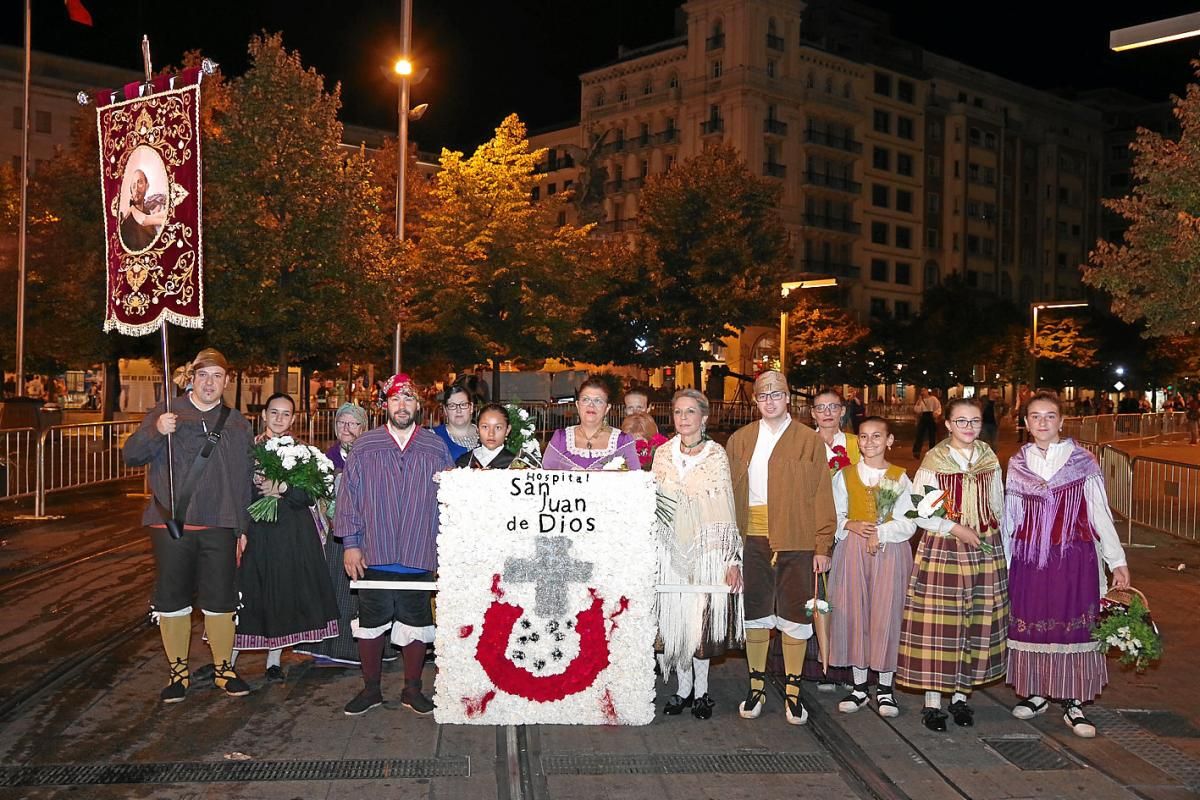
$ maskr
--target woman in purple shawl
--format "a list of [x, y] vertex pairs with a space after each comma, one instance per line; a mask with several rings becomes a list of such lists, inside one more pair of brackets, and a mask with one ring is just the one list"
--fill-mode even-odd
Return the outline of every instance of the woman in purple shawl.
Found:
[[641, 470], [640, 462], [636, 447], [636, 440], [629, 434], [607, 424], [606, 416], [610, 406], [607, 386], [600, 378], [589, 377], [580, 386], [576, 394], [576, 405], [579, 415], [579, 424], [556, 430], [547, 446], [542, 463], [543, 468], [549, 470], [597, 470], [618, 468], [622, 465], [629, 470]]
[[1054, 393], [1038, 392], [1028, 402], [1025, 410], [1027, 429], [1033, 438], [1008, 463], [1003, 533], [1010, 558], [1009, 575], [1010, 616], [1007, 681], [1022, 698], [1011, 713], [1019, 719], [1031, 719], [1047, 710], [1050, 698], [1062, 702], [1065, 722], [1078, 737], [1094, 738], [1096, 728], [1085, 716], [1081, 704], [1093, 701], [1107, 682], [1107, 666], [1101, 644], [1091, 639], [1105, 582], [1104, 565], [1111, 571], [1114, 587], [1129, 587], [1130, 577], [1125, 555], [1112, 521], [1101, 473], [1094, 456], [1070, 439], [1060, 440], [1062, 421], [1060, 402]]

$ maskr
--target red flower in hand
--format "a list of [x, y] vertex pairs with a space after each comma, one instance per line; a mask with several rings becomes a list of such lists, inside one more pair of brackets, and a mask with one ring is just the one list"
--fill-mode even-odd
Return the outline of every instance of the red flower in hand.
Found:
[[655, 434], [650, 440], [638, 439], [635, 444], [636, 450], [639, 457], [640, 463], [643, 468], [649, 466], [652, 462], [654, 454], [658, 447], [668, 439], [660, 434]]
[[831, 472], [835, 473], [846, 467], [851, 466], [851, 462], [845, 447], [841, 445], [837, 445], [832, 448], [834, 455], [829, 459], [828, 464]]

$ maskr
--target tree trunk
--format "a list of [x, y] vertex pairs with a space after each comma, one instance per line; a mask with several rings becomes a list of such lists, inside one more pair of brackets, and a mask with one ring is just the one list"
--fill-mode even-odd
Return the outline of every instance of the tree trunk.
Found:
[[692, 362], [692, 388], [701, 391], [703, 390], [701, 361], [695, 358]]
[[274, 383], [274, 391], [280, 393], [286, 393], [288, 390], [288, 379], [289, 365], [288, 352], [285, 345], [281, 345], [277, 360], [277, 371]]
[[491, 398], [493, 402], [499, 402], [500, 398], [500, 369], [501, 359], [499, 355], [494, 355], [491, 360], [492, 362], [492, 375]]
[[311, 400], [309, 388], [312, 373], [311, 369], [306, 368], [302, 366], [300, 372], [301, 397], [300, 402], [300, 407], [306, 415], [311, 414]]
[[243, 370], [239, 369], [237, 373], [235, 388], [234, 409], [240, 411], [242, 407], [242, 386]]

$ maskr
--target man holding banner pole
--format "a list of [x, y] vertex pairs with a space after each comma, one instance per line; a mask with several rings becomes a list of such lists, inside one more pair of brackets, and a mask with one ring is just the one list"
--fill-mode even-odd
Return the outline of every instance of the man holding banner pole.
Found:
[[[165, 704], [183, 701], [191, 680], [188, 665], [193, 597], [201, 606], [215, 670], [214, 683], [229, 696], [249, 695], [249, 688], [231, 666], [238, 596], [235, 585], [237, 540], [247, 527], [252, 481], [252, 430], [244, 417], [225, 406], [221, 398], [229, 379], [228, 364], [221, 353], [209, 347], [198, 354], [188, 369], [192, 390], [172, 404], [169, 413], [161, 403], [149, 413], [123, 446], [123, 457], [130, 466], [148, 465], [152, 496], [141, 522], [150, 528], [157, 573], [152, 608], [157, 619], [170, 669], [170, 680], [160, 697]], [[177, 478], [174, 510], [170, 509], [168, 467], [172, 460]], [[168, 437], [174, 438], [174, 447], [167, 448]], [[178, 537], [167, 529], [173, 523]]]
[[[437, 564], [436, 539], [439, 525], [436, 474], [455, 466], [445, 444], [437, 435], [420, 426], [421, 408], [419, 388], [406, 374], [396, 374], [385, 383], [387, 423], [360, 436], [348, 456], [336, 503], [334, 535], [344, 540], [344, 566], [351, 581], [432, 582]], [[422, 692], [422, 673], [428, 644], [435, 638], [431, 591], [359, 588], [359, 617], [351, 622], [358, 644], [364, 687], [344, 708], [346, 715], [360, 715], [383, 703], [381, 688], [382, 658], [389, 630], [391, 641], [401, 649], [405, 671], [405, 687], [401, 695], [402, 705], [423, 716], [432, 712], [435, 704]]]

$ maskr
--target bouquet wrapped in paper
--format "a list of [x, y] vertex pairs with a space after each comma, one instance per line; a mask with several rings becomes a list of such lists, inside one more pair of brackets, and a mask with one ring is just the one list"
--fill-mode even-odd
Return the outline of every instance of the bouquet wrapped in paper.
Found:
[[541, 465], [541, 448], [536, 436], [536, 427], [529, 411], [514, 404], [504, 406], [509, 418], [510, 430], [504, 446], [517, 456], [510, 468], [532, 467], [538, 469]]
[[[314, 503], [333, 500], [334, 495], [335, 469], [333, 462], [317, 448], [298, 442], [291, 436], [282, 436], [269, 439], [255, 446], [253, 450], [256, 472], [266, 480], [305, 491]], [[248, 510], [252, 519], [258, 522], [273, 522], [277, 520], [279, 496], [265, 495], [250, 505]]]

